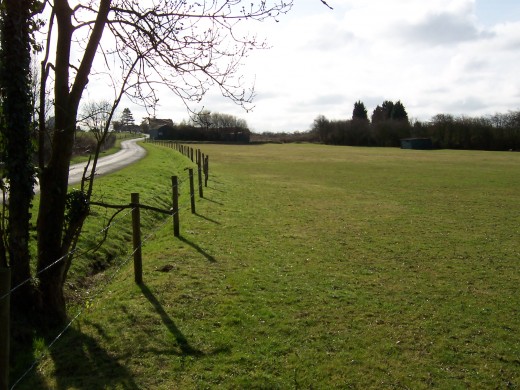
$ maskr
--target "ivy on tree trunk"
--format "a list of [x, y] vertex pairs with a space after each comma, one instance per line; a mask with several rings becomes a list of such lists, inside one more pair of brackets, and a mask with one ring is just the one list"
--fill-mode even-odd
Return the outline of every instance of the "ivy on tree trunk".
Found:
[[[31, 277], [30, 266], [29, 237], [30, 211], [33, 194], [34, 176], [35, 172], [32, 162], [33, 149], [31, 140], [32, 124], [32, 104], [30, 82], [31, 21], [33, 4], [33, 0], [3, 0], [1, 28], [1, 61], [0, 81], [2, 101], [3, 125], [2, 132], [6, 175], [9, 185], [8, 218], [8, 230], [2, 232], [6, 237], [7, 246], [3, 246], [4, 252], [4, 259], [8, 259], [12, 272], [12, 285], [15, 286]], [[25, 284], [12, 298], [14, 308], [32, 307], [30, 284]]]

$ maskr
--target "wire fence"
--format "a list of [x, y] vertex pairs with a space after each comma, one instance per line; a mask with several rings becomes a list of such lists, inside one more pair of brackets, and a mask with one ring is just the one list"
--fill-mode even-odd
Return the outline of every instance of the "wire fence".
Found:
[[[9, 292], [1, 296], [0, 297], [0, 301], [6, 298], [11, 295], [20, 288], [26, 284], [37, 279], [40, 275], [47, 271], [61, 262], [66, 260], [70, 256], [76, 254], [77, 251], [81, 254], [88, 252], [88, 250], [83, 251], [79, 251], [78, 248], [75, 248], [63, 255], [44, 268], [40, 270], [33, 276], [19, 283], [15, 287], [11, 288]], [[97, 235], [104, 234], [108, 231], [119, 222], [115, 219], [94, 234], [94, 236]], [[187, 201], [179, 206], [179, 210], [175, 212], [170, 212], [171, 215], [174, 216], [180, 212], [180, 209], [184, 209], [187, 205]], [[128, 211], [120, 217], [123, 218], [131, 214], [134, 208], [126, 207]], [[154, 196], [146, 198], [149, 200], [158, 200], [160, 195], [156, 193]], [[186, 180], [181, 180], [177, 183], [179, 188], [182, 183]], [[194, 199], [196, 194], [192, 193], [190, 195], [190, 199]], [[159, 207], [149, 206], [152, 208], [157, 208]], [[147, 207], [143, 205], [140, 206]]]
[[[124, 266], [128, 264], [135, 252], [143, 247], [146, 242], [170, 221], [167, 220], [155, 227], [157, 228], [143, 240], [139, 248], [135, 249], [124, 258], [115, 268], [115, 269], [98, 290], [93, 294], [89, 294], [89, 299], [85, 301], [74, 317], [70, 320], [64, 328], [58, 332], [54, 339], [45, 348], [48, 352], [65, 333], [73, 324], [92, 304], [105, 290], [108, 285], [114, 280], [116, 276], [120, 273]], [[15, 381], [11, 387], [12, 390], [20, 383], [21, 383], [26, 376], [49, 354], [45, 351], [39, 355], [22, 375]]]
[[[60, 330], [52, 341], [46, 346], [44, 351], [36, 358], [23, 374], [14, 381], [10, 389], [15, 389], [41, 361], [55, 344], [91, 305], [92, 301], [98, 298], [105, 289], [114, 279], [128, 263], [141, 250], [145, 243], [149, 241], [159, 230], [163, 229], [166, 224], [170, 222], [170, 218], [164, 218], [164, 220], [154, 226], [151, 232], [135, 246], [131, 252], [127, 251], [123, 258], [118, 264], [111, 267], [113, 270], [94, 294], [90, 294], [78, 311], [66, 325]], [[5, 294], [0, 297], [0, 304], [19, 289], [26, 284], [36, 280], [45, 272], [74, 255], [78, 258], [85, 255], [92, 250], [92, 248], [83, 250], [76, 247], [40, 270], [33, 276], [16, 285]], [[113, 215], [108, 221], [106, 225], [89, 236], [93, 242], [92, 238], [101, 235], [105, 237], [110, 230], [128, 216], [133, 214], [136, 209], [143, 208], [151, 212], [161, 210], [157, 207], [153, 206], [147, 206], [140, 203], [137, 205], [130, 203], [123, 208], [128, 211], [121, 214], [117, 220]], [[176, 210], [172, 209], [168, 210], [163, 210], [163, 213], [169, 215], [173, 218], [178, 217], [181, 211], [186, 211], [190, 209], [194, 214], [194, 206], [195, 194], [193, 186], [193, 173], [190, 168], [190, 187], [188, 200], [177, 204]], [[201, 186], [201, 175], [203, 156], [200, 151], [195, 152], [192, 148], [178, 144], [174, 144], [177, 146], [169, 145], [166, 146], [173, 148], [185, 155], [193, 161], [193, 156], [197, 156], [197, 164], [199, 168], [199, 186]], [[165, 193], [155, 192], [146, 196], [146, 202], [153, 201], [164, 204]], [[172, 186], [173, 198], [179, 195], [181, 186], [187, 182], [185, 179], [177, 179], [176, 185]], [[204, 167], [206, 178], [208, 168]], [[120, 209], [116, 214], [118, 214], [124, 209]], [[199, 192], [202, 198], [202, 189]], [[165, 146], [161, 142], [160, 146]], [[205, 181], [207, 186], [207, 178]]]

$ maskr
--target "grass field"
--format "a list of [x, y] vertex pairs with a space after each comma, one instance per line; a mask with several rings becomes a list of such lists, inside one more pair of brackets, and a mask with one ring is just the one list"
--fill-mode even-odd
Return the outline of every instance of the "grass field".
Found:
[[[144, 246], [144, 286], [134, 285], [132, 262], [109, 269], [87, 284], [89, 294], [78, 292], [76, 303], [88, 300], [88, 304], [71, 306], [71, 317], [82, 307], [83, 312], [37, 367], [16, 388], [88, 389], [299, 388], [386, 388], [520, 388], [520, 153], [452, 151], [418, 151], [295, 144], [242, 146], [202, 145], [202, 151], [210, 156], [210, 180], [203, 199], [197, 200], [197, 216], [186, 211], [186, 180], [181, 185], [181, 238], [173, 238], [170, 220], [146, 212], [143, 233], [148, 238]], [[109, 202], [128, 202], [131, 191], [139, 191], [144, 202], [169, 207], [169, 174], [186, 175], [183, 168], [194, 165], [173, 150], [145, 143], [150, 157], [124, 170], [99, 180], [97, 197]], [[129, 216], [122, 216], [110, 234], [116, 237], [109, 249], [129, 238]], [[105, 214], [96, 210], [97, 221], [87, 227], [85, 246]], [[72, 277], [85, 273], [86, 266], [79, 260], [72, 270]], [[124, 264], [125, 256], [111, 260], [115, 264]]]

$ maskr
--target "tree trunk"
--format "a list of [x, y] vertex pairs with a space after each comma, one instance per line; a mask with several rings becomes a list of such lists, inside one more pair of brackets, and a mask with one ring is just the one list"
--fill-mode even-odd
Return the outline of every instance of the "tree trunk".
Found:
[[[5, 124], [6, 160], [6, 168], [10, 186], [9, 202], [8, 231], [8, 256], [12, 270], [12, 287], [16, 286], [31, 278], [29, 244], [29, 224], [31, 216], [30, 209], [33, 196], [34, 172], [32, 161], [31, 132], [31, 120], [32, 110], [30, 86], [30, 37], [29, 30], [31, 1], [5, 0], [2, 27], [2, 72], [0, 82], [2, 87]], [[25, 284], [13, 297], [13, 308], [31, 307], [31, 284]]]
[[40, 203], [37, 227], [38, 237], [38, 272], [57, 262], [40, 275], [40, 285], [42, 320], [49, 325], [58, 324], [66, 320], [66, 308], [63, 293], [63, 273], [65, 261], [58, 261], [64, 255], [61, 244], [63, 232], [65, 205], [68, 182], [68, 173], [74, 138], [76, 111], [71, 112], [69, 101], [69, 63], [73, 30], [71, 19], [72, 12], [67, 1], [57, 0], [55, 4], [58, 32], [56, 52], [55, 77], [55, 129], [53, 137], [51, 156], [48, 165], [40, 172]]
[[70, 249], [70, 240], [63, 240], [64, 234], [65, 211], [68, 183], [69, 167], [73, 147], [77, 113], [82, 93], [87, 83], [95, 54], [100, 42], [110, 9], [110, 0], [101, 0], [95, 23], [74, 81], [71, 86], [69, 76], [72, 36], [74, 29], [71, 21], [72, 11], [67, 0], [55, 0], [54, 9], [56, 16], [58, 32], [56, 51], [55, 78], [55, 131], [53, 137], [51, 157], [47, 166], [42, 170], [40, 180], [40, 203], [37, 228], [38, 236], [38, 270], [48, 269], [40, 275], [40, 286], [43, 320], [48, 326], [64, 322], [66, 318], [66, 308], [63, 292], [63, 288], [68, 261], [65, 257]]
[[38, 219], [38, 270], [41, 270], [56, 262], [57, 263], [40, 275], [40, 287], [41, 299], [43, 303], [42, 310], [45, 322], [50, 325], [58, 324], [66, 319], [65, 301], [63, 295], [63, 277], [66, 261], [62, 258], [69, 248], [62, 248], [62, 237], [63, 233], [70, 157], [72, 149], [75, 120], [73, 127], [54, 133], [52, 156], [59, 156], [59, 158], [52, 158], [47, 167], [42, 171], [40, 179], [40, 205]]

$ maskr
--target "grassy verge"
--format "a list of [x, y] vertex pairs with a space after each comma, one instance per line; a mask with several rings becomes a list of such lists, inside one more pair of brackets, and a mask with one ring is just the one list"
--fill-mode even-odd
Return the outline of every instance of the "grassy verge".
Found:
[[[144, 247], [144, 286], [134, 285], [131, 264], [125, 264], [116, 275], [109, 269], [91, 291], [95, 297], [63, 338], [50, 350], [49, 355], [25, 381], [21, 388], [210, 388], [479, 388], [520, 387], [519, 245], [520, 227], [520, 154], [507, 153], [446, 151], [412, 151], [306, 145], [202, 146], [210, 158], [210, 186], [197, 204], [197, 215], [182, 212], [180, 240], [173, 237], [170, 221], [155, 217], [144, 224], [145, 236], [151, 235]], [[169, 176], [191, 164], [170, 150], [148, 144], [150, 158], [99, 181], [99, 198], [115, 202], [126, 201], [134, 189], [167, 206]], [[124, 228], [118, 243], [129, 237]], [[122, 264], [124, 257], [113, 262]]]

